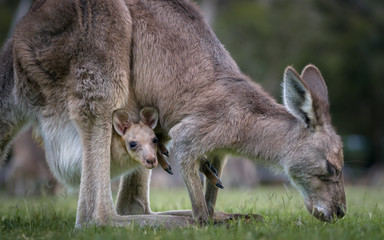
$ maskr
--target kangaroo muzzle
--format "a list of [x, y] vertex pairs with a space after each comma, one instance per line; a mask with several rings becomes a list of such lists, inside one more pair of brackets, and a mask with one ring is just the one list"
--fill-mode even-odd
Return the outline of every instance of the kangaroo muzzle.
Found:
[[155, 168], [158, 164], [158, 163], [157, 159], [155, 155], [151, 156], [149, 156], [145, 157], [142, 161], [143, 166], [149, 169]]
[[339, 205], [333, 208], [331, 208], [324, 206], [320, 204], [321, 205], [312, 206], [314, 207], [307, 206], [308, 211], [312, 213], [311, 214], [317, 218], [322, 221], [328, 222], [332, 222], [336, 220], [338, 218], [342, 218], [345, 216], [346, 210], [346, 206], [342, 204]]
[[310, 200], [305, 200], [305, 204], [307, 208], [307, 209], [311, 214], [317, 218], [322, 221], [329, 222], [333, 222], [337, 219], [339, 218], [343, 218], [345, 215], [347, 210], [344, 191], [343, 191], [341, 195], [342, 196], [337, 196], [337, 193], [335, 196], [331, 196], [331, 198], [333, 197], [337, 197], [339, 201], [333, 202], [326, 199], [312, 201]]

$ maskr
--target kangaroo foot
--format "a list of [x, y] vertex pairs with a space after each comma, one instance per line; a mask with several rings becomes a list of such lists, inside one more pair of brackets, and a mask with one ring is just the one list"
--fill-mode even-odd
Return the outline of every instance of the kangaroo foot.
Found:
[[[208, 224], [213, 221], [213, 224], [225, 224], [230, 222], [234, 220], [243, 220], [247, 222], [264, 222], [264, 218], [261, 215], [257, 214], [250, 214], [232, 213], [228, 213], [219, 211], [215, 211], [211, 219], [211, 221], [208, 221], [196, 220], [196, 223], [201, 226]], [[192, 211], [190, 210], [175, 210], [171, 211], [159, 212], [153, 213], [157, 215], [162, 215], [179, 216], [188, 217], [192, 218]]]
[[246, 222], [250, 222], [254, 221], [259, 222], [264, 222], [264, 217], [258, 214], [250, 214], [232, 213], [228, 213], [219, 211], [215, 211], [212, 217], [212, 218], [214, 221], [223, 222], [225, 223], [232, 220], [245, 220]]
[[165, 146], [164, 144], [160, 143], [159, 142], [158, 146], [160, 153], [166, 156], [167, 157], [169, 157], [169, 152]]
[[124, 227], [129, 226], [133, 224], [142, 227], [148, 227], [159, 228], [163, 227], [167, 229], [180, 228], [188, 227], [192, 226], [196, 224], [192, 218], [183, 216], [175, 216], [143, 215], [133, 215], [131, 216], [116, 216], [109, 221], [108, 225], [119, 227]]

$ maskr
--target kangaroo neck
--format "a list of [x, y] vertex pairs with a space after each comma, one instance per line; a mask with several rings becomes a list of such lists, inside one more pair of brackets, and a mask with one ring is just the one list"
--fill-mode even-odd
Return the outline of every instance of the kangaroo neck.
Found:
[[220, 119], [216, 121], [215, 133], [221, 133], [222, 142], [234, 153], [238, 153], [253, 159], [259, 159], [267, 164], [282, 163], [285, 155], [289, 152], [290, 146], [298, 142], [303, 134], [303, 123], [293, 116], [283, 105], [279, 104], [270, 96], [257, 84], [248, 80], [250, 79], [229, 79], [220, 84], [223, 90], [216, 98], [213, 103], [216, 107], [216, 114], [211, 114], [208, 118], [208, 122], [214, 122], [214, 119]]
[[248, 117], [247, 126], [242, 129], [243, 133], [243, 138], [240, 142], [239, 149], [241, 154], [253, 159], [256, 159], [267, 165], [271, 165], [278, 168], [283, 168], [285, 156], [290, 152], [292, 145], [296, 144], [303, 135], [302, 132], [303, 128], [303, 124], [282, 107], [278, 110], [271, 111], [261, 115], [259, 114], [253, 114]]

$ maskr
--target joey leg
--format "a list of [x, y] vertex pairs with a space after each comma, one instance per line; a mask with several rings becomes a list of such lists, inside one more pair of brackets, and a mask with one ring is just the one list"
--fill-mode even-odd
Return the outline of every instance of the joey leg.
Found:
[[139, 167], [138, 169], [131, 173], [127, 175], [121, 177], [120, 182], [116, 203], [116, 210], [119, 215], [128, 215], [147, 214], [151, 213], [149, 201], [149, 186], [151, 171], [143, 167]]

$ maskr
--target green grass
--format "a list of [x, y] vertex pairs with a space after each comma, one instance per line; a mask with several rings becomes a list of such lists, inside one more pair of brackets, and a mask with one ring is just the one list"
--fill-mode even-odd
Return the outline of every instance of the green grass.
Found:
[[[197, 227], [173, 230], [130, 227], [126, 228], [90, 228], [83, 230], [74, 230], [77, 196], [63, 196], [36, 198], [7, 198], [0, 195], [0, 239], [130, 239], [153, 239], [158, 240], [162, 239], [173, 240], [186, 239], [190, 240], [215, 239], [223, 240], [228, 239], [318, 239], [384, 239], [384, 188], [349, 187], [346, 189], [348, 209], [346, 217], [333, 224], [320, 222], [308, 214], [298, 193], [294, 189], [279, 187], [263, 187], [253, 190], [231, 190], [227, 189], [221, 190], [217, 204], [217, 209], [228, 212], [257, 213], [264, 216], [265, 222], [248, 222], [244, 220], [235, 221], [225, 225]], [[174, 209], [182, 209], [191, 208], [188, 196], [184, 189], [157, 190], [153, 189], [151, 193], [151, 202], [152, 210], [159, 211]]]

